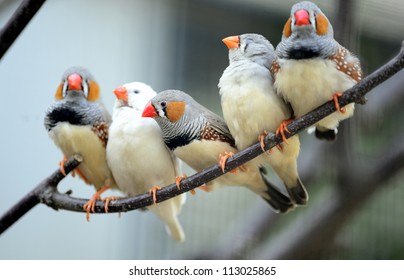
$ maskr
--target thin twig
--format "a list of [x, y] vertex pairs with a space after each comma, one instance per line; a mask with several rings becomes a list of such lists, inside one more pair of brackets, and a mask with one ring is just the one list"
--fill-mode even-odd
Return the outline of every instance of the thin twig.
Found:
[[23, 30], [40, 8], [46, 0], [24, 0], [20, 5], [6, 24], [0, 31], [0, 60], [15, 40]]
[[[10, 209], [0, 218], [0, 234], [2, 233], [20, 218], [35, 206], [39, 203], [44, 203], [45, 194], [50, 190], [55, 190], [58, 184], [65, 176], [58, 170], [53, 173], [53, 174], [46, 178], [36, 187], [30, 192], [26, 195]], [[64, 168], [67, 175], [82, 162], [82, 158], [76, 154], [65, 163]], [[51, 206], [51, 202], [48, 201], [47, 205]]]
[[[351, 103], [365, 104], [365, 100], [364, 96], [372, 89], [394, 75], [404, 67], [404, 41], [399, 54], [390, 61], [365, 78], [359, 83], [352, 88], [345, 91], [343, 96], [339, 97], [339, 103], [341, 107]], [[157, 192], [157, 202], [163, 201], [198, 187], [222, 175], [223, 175], [220, 166], [216, 164], [181, 181], [181, 188], [179, 191], [174, 183]], [[289, 124], [288, 129], [291, 133], [286, 133], [286, 137], [288, 138], [309, 127], [336, 110], [333, 102], [330, 101]], [[80, 212], [84, 212], [82, 207], [88, 200], [75, 198], [68, 195], [60, 194], [55, 188], [48, 196], [44, 203], [50, 205], [54, 208]], [[124, 212], [141, 208], [152, 205], [153, 201], [149, 194], [142, 194], [137, 196], [116, 200], [111, 202], [109, 208], [109, 213], [118, 212]], [[250, 147], [236, 154], [227, 161], [225, 172], [228, 172], [263, 153], [260, 144], [256, 143]], [[281, 136], [268, 135], [265, 140], [265, 151], [281, 143], [282, 141]], [[104, 213], [104, 202], [98, 201], [95, 208], [95, 213]]]

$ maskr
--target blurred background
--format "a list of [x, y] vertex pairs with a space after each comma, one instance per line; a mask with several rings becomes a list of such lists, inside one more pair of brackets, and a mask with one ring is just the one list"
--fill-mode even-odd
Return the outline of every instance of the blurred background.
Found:
[[[140, 211], [119, 214], [91, 215], [91, 222], [86, 222], [84, 213], [56, 211], [42, 204], [38, 205], [0, 236], [0, 259], [268, 259], [404, 259], [404, 171], [404, 136], [402, 106], [404, 99], [404, 70], [368, 94], [367, 106], [358, 105], [354, 117], [340, 125], [337, 143], [321, 143], [312, 135], [301, 132], [300, 174], [310, 194], [309, 205], [286, 215], [275, 215], [263, 200], [244, 188], [234, 187], [223, 188], [211, 193], [197, 192], [196, 196], [189, 195], [180, 217], [186, 236], [185, 243], [176, 243], [166, 234], [163, 224], [151, 213]], [[298, 1], [257, 0], [159, 0], [73, 1], [49, 0], [44, 4], [0, 62], [0, 117], [2, 124], [0, 143], [1, 162], [0, 216], [40, 182], [58, 168], [62, 155], [48, 136], [43, 124], [45, 110], [54, 100], [54, 94], [65, 69], [74, 65], [86, 66], [100, 83], [105, 106], [111, 110], [114, 101], [113, 88], [129, 81], [141, 81], [149, 84], [157, 91], [172, 88], [181, 89], [215, 112], [221, 114], [217, 83], [228, 62], [228, 50], [221, 41], [224, 37], [246, 33], [261, 33], [277, 46], [291, 6]], [[338, 40], [360, 57], [365, 75], [369, 74], [392, 58], [399, 51], [404, 35], [404, 3], [400, 0], [315, 0], [317, 4], [331, 20]], [[59, 191], [72, 190], [75, 197], [90, 198], [95, 189], [70, 176], [59, 184]], [[17, 0], [1, 0], [0, 5], [0, 25], [4, 25], [21, 2]], [[276, 177], [271, 180], [281, 186]]]

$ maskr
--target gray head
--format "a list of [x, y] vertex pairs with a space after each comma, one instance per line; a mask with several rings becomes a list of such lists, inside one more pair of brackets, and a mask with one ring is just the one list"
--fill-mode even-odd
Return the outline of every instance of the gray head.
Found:
[[285, 24], [281, 41], [276, 48], [277, 55], [282, 58], [297, 59], [303, 59], [315, 57], [327, 57], [336, 53], [338, 43], [334, 40], [332, 27], [328, 19], [320, 9], [313, 3], [309, 1], [303, 1], [292, 6], [290, 17]]
[[83, 98], [87, 100], [92, 102], [99, 101], [100, 95], [100, 91], [99, 87], [97, 83], [89, 71], [85, 68], [76, 66], [67, 69], [62, 76], [62, 80], [59, 86], [55, 95], [55, 100], [68, 100], [78, 98]]
[[273, 45], [263, 36], [259, 34], [248, 33], [237, 36], [230, 36], [222, 40], [229, 49], [229, 59], [230, 63], [237, 61], [249, 60], [251, 61], [270, 68], [272, 63], [276, 57]]
[[157, 94], [146, 106], [141, 117], [153, 117], [161, 128], [164, 140], [167, 146], [172, 150], [180, 146], [184, 146], [189, 144], [195, 140], [201, 140], [202, 138], [206, 140], [218, 140], [230, 142], [234, 147], [234, 140], [231, 136], [229, 131], [223, 119], [208, 109], [204, 107], [197, 102], [190, 96], [184, 92], [177, 90], [167, 90]]
[[159, 93], [153, 98], [150, 101], [143, 110], [142, 117], [152, 117], [159, 125], [162, 131], [163, 137], [167, 146], [172, 150], [179, 146], [187, 145], [195, 139], [199, 139], [201, 133], [200, 132], [205, 124], [202, 114], [202, 106], [198, 103], [190, 96], [184, 92], [177, 90], [166, 90]]
[[99, 101], [100, 99], [100, 90], [98, 85], [90, 73], [85, 69], [81, 67], [71, 67], [64, 72], [62, 79], [57, 89], [55, 96], [56, 102], [51, 105], [46, 112], [45, 121], [45, 127], [49, 130], [61, 122], [67, 122], [76, 125], [85, 125], [92, 124], [96, 122], [101, 122], [110, 123], [111, 119], [108, 112]]

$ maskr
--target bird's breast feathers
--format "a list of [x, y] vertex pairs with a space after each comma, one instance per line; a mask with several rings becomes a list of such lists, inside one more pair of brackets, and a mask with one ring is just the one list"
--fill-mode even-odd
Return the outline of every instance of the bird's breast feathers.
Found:
[[76, 153], [81, 155], [85, 161], [79, 166], [84, 175], [96, 188], [100, 188], [105, 184], [105, 180], [111, 177], [109, 169], [106, 163], [106, 153], [104, 144], [93, 130], [91, 126], [72, 125], [68, 123], [60, 123], [48, 133], [55, 143], [62, 151], [68, 157]]
[[183, 146], [178, 147], [174, 150], [174, 154], [192, 168], [197, 171], [201, 171], [201, 170], [219, 162], [219, 155], [225, 152], [236, 152], [237, 150], [229, 145], [227, 142], [205, 140], [193, 140], [190, 144]]
[[[221, 100], [223, 115], [231, 133], [236, 140], [236, 144], [239, 149], [243, 149], [257, 141], [257, 136], [265, 130], [274, 132], [282, 121], [291, 117], [291, 112], [282, 99], [274, 92], [271, 79], [269, 76], [256, 79], [247, 80], [241, 84], [222, 83], [221, 94]], [[266, 74], [269, 75], [269, 70]]]
[[280, 68], [276, 75], [274, 84], [277, 91], [287, 102], [290, 102], [294, 110], [295, 115], [299, 117], [328, 101], [331, 100], [333, 94], [337, 92], [341, 92], [355, 85], [356, 81], [344, 73], [338, 70], [335, 61], [318, 58], [314, 59], [292, 60], [279, 59]]

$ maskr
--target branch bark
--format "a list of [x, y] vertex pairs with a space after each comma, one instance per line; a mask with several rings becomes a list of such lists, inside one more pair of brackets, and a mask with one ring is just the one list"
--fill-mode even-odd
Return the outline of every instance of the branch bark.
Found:
[[[58, 184], [65, 176], [58, 170], [53, 173], [53, 174], [46, 178], [36, 187], [19, 201], [0, 218], [0, 234], [2, 233], [9, 227], [30, 210], [39, 203], [45, 203], [49, 206], [52, 206], [51, 202], [45, 202], [46, 194], [55, 190]], [[76, 154], [66, 162], [64, 166], [66, 174], [68, 174], [82, 162], [82, 158]]]
[[6, 52], [16, 39], [40, 8], [46, 0], [24, 0], [20, 5], [12, 16], [0, 32], [0, 60]]
[[[344, 92], [343, 96], [339, 97], [339, 103], [341, 107], [351, 103], [365, 104], [365, 100], [364, 96], [372, 89], [394, 75], [404, 67], [404, 43], [403, 41], [401, 49], [397, 56], [362, 80], [361, 82]], [[179, 191], [177, 186], [173, 183], [157, 192], [157, 203], [169, 199], [182, 193], [187, 192], [216, 178], [223, 175], [220, 166], [217, 164], [181, 181], [181, 187]], [[309, 127], [336, 110], [333, 101], [329, 101], [321, 106], [289, 124], [288, 129], [291, 133], [286, 133], [286, 137], [288, 138]], [[137, 196], [116, 200], [111, 202], [109, 208], [109, 212], [124, 212], [141, 208], [151, 205], [153, 202], [152, 197], [148, 194], [142, 194]], [[45, 202], [51, 202], [54, 207], [67, 210], [84, 212], [82, 207], [87, 200], [74, 198], [66, 195], [60, 194], [56, 191], [51, 193]], [[228, 172], [263, 153], [260, 144], [256, 143], [250, 147], [236, 154], [227, 161], [225, 172]], [[269, 134], [265, 140], [265, 150], [272, 148], [282, 142], [281, 137]], [[104, 203], [100, 201], [96, 203], [95, 213], [104, 213]]]
[[[394, 75], [404, 67], [404, 43], [403, 41], [401, 49], [397, 56], [365, 78], [359, 83], [352, 88], [346, 91], [339, 99], [340, 106], [344, 106], [350, 103], [364, 104], [366, 100], [364, 96], [372, 89]], [[187, 192], [216, 178], [223, 175], [220, 166], [217, 164], [182, 180], [180, 189], [173, 183], [157, 192], [157, 202], [161, 202], [183, 193]], [[38, 197], [41, 202], [55, 209], [62, 209], [80, 212], [84, 212], [83, 207], [88, 200], [86, 199], [74, 198], [67, 194], [60, 194], [54, 185], [54, 182], [48, 178], [43, 181], [44, 185], [49, 179], [53, 184], [48, 184], [52, 187], [35, 188], [34, 194], [29, 195]], [[291, 132], [286, 134], [287, 139], [288, 138], [309, 127], [328, 115], [335, 111], [334, 103], [330, 101], [289, 124], [287, 129]], [[145, 193], [137, 196], [125, 198], [113, 201], [109, 204], [109, 212], [125, 212], [141, 208], [152, 205], [153, 199], [149, 194]], [[239, 166], [263, 153], [260, 144], [256, 143], [250, 147], [236, 154], [228, 160], [225, 171], [225, 173]], [[269, 134], [265, 139], [265, 151], [274, 147], [282, 142], [281, 137]], [[104, 202], [98, 201], [95, 207], [95, 213], [104, 213]], [[8, 211], [7, 217], [13, 217], [15, 212], [20, 208], [19, 203]], [[30, 209], [38, 203], [34, 199], [35, 204], [31, 206], [14, 220], [7, 218], [9, 226]], [[3, 218], [0, 221], [0, 229], [2, 228]]]

